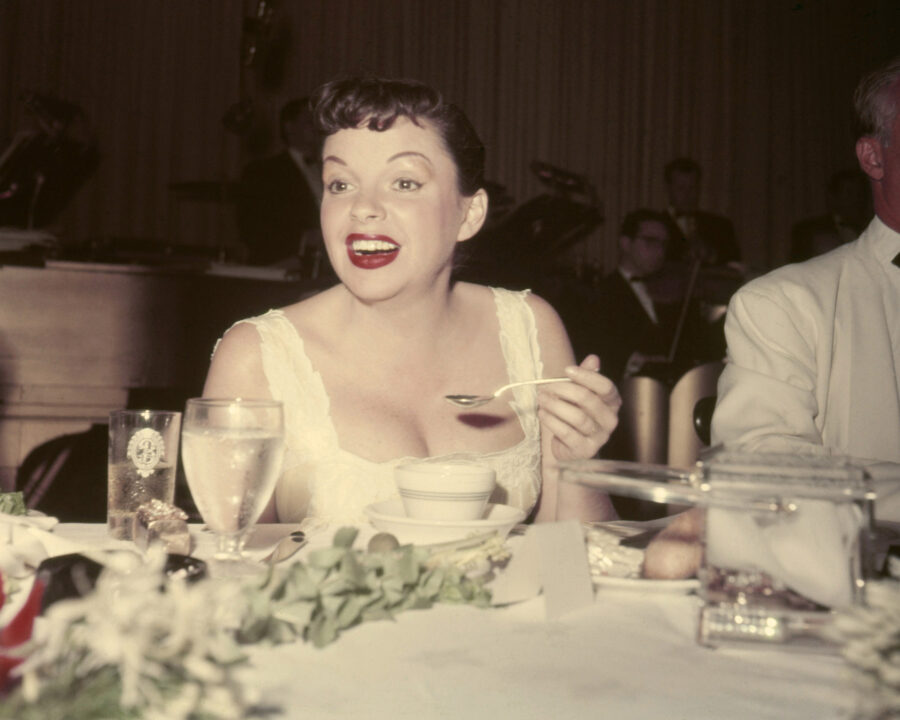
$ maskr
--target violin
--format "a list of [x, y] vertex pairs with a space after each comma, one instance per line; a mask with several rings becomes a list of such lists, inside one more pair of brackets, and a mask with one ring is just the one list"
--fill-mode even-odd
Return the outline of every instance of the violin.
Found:
[[655, 303], [672, 304], [693, 300], [713, 305], [726, 305], [731, 296], [746, 280], [742, 269], [731, 266], [704, 266], [697, 261], [691, 263], [680, 261], [666, 263], [661, 271], [645, 278], [644, 283], [650, 296]]

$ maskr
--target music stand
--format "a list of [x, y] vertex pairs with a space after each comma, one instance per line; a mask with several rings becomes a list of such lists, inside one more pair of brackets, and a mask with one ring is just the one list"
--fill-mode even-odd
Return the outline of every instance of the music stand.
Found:
[[99, 154], [95, 145], [76, 140], [61, 134], [53, 136], [41, 131], [19, 132], [0, 158], [0, 225], [29, 229], [45, 227], [55, 221], [99, 163]]

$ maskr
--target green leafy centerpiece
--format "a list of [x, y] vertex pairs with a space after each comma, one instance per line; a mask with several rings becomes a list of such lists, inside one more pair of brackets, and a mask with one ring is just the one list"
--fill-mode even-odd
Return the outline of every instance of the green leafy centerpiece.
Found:
[[0, 493], [0, 513], [12, 515], [25, 515], [27, 510], [22, 491], [15, 491], [13, 492], [6, 492]]
[[435, 603], [463, 603], [486, 607], [491, 599], [483, 581], [469, 577], [472, 566], [505, 560], [509, 555], [502, 540], [494, 536], [456, 551], [451, 547], [438, 554], [412, 544], [370, 553], [353, 548], [358, 530], [344, 527], [335, 534], [332, 546], [309, 551], [306, 561], [269, 569], [260, 579], [243, 584], [206, 579], [192, 583], [177, 577], [163, 578], [164, 553], [151, 550], [144, 562], [131, 555], [98, 558], [107, 565], [92, 593], [80, 598], [61, 601], [50, 607], [23, 651], [22, 683], [0, 702], [0, 717], [21, 720], [85, 720], [89, 718], [132, 718], [177, 720], [243, 718], [262, 713], [258, 699], [241, 684], [241, 669], [248, 661], [241, 644], [305, 641], [319, 648], [336, 640], [341, 632], [364, 621], [390, 618], [404, 610], [428, 608]]

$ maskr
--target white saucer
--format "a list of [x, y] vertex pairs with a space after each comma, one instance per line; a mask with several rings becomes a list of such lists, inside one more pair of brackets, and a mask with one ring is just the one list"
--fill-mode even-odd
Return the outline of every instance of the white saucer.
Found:
[[525, 514], [523, 510], [511, 506], [496, 504], [489, 504], [483, 517], [477, 520], [461, 521], [420, 520], [407, 517], [400, 499], [396, 498], [368, 505], [364, 511], [377, 530], [391, 533], [402, 543], [428, 544], [462, 539], [476, 533], [483, 533], [494, 529], [503, 537], [517, 524], [524, 520]]

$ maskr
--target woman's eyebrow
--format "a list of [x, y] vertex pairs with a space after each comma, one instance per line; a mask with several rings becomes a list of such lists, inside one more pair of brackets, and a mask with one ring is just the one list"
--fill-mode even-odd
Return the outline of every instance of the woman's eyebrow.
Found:
[[420, 158], [426, 161], [429, 165], [433, 164], [427, 155], [420, 152], [414, 151], [404, 151], [391, 156], [392, 157], [388, 158], [388, 163], [398, 159], [409, 156], [416, 157]]
[[323, 164], [330, 161], [337, 163], [341, 165], [346, 166], [346, 162], [334, 155], [330, 155], [323, 158]]

